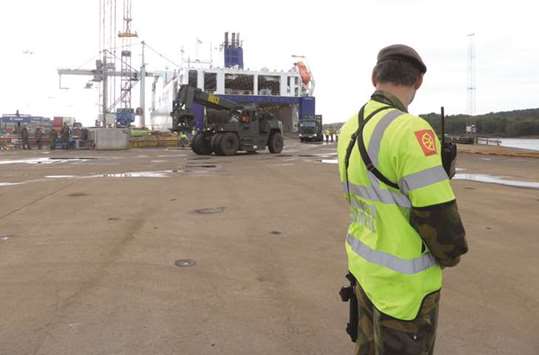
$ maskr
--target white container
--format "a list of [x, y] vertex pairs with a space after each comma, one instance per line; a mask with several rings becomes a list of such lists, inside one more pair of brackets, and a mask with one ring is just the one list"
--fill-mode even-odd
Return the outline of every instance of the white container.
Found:
[[95, 129], [90, 129], [91, 137], [94, 141], [96, 150], [123, 150], [128, 149], [129, 143], [129, 129], [123, 128], [93, 128]]

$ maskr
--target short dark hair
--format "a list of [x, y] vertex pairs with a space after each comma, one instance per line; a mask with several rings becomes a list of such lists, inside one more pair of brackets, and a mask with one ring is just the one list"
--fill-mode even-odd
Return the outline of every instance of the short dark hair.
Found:
[[377, 64], [373, 69], [373, 73], [376, 80], [381, 83], [391, 83], [396, 85], [409, 86], [413, 86], [421, 74], [420, 70], [415, 66], [407, 61], [396, 59], [389, 60], [386, 60]]

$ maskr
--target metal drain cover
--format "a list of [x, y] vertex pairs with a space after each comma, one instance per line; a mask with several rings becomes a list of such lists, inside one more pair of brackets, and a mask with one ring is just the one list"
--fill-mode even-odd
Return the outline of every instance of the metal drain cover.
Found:
[[217, 165], [213, 164], [199, 164], [193, 165], [189, 164], [185, 166], [188, 168], [203, 168], [210, 169], [217, 168]]
[[79, 197], [88, 196], [88, 194], [80, 192], [77, 192], [69, 194], [66, 196], [73, 197]]
[[195, 213], [200, 214], [219, 214], [224, 212], [225, 208], [226, 207], [219, 207], [215, 208], [210, 208], [198, 209], [194, 210]]
[[193, 157], [195, 158], [191, 158], [188, 160], [194, 160], [192, 161], [201, 160], [208, 160], [212, 158], [210, 157]]
[[176, 260], [174, 264], [178, 267], [191, 267], [195, 265], [196, 263], [194, 260], [190, 259], [178, 259], [180, 260]]

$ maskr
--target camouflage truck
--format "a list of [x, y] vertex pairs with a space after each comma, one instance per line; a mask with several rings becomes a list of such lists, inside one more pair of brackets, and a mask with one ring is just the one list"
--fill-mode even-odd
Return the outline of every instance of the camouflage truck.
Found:
[[196, 133], [192, 140], [191, 145], [193, 152], [199, 155], [209, 155], [213, 153], [217, 155], [233, 155], [239, 151], [254, 152], [268, 148], [271, 153], [280, 153], [284, 145], [282, 134], [282, 123], [271, 114], [259, 109], [253, 105], [240, 105], [232, 101], [203, 91], [187, 85], [182, 85], [173, 103], [173, 109], [171, 113], [173, 120], [172, 131], [178, 132], [193, 131], [195, 119], [192, 109], [193, 103], [197, 103], [207, 108], [203, 124], [203, 128]]

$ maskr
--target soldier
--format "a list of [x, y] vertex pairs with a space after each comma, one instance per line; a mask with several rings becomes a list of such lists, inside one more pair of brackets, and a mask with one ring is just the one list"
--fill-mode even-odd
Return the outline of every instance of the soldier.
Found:
[[88, 129], [86, 128], [82, 128], [80, 134], [80, 144], [84, 147], [88, 147], [89, 133]]
[[40, 151], [42, 148], [42, 143], [43, 133], [41, 128], [39, 127], [38, 127], [35, 132], [35, 137], [37, 146]]
[[26, 150], [26, 149], [31, 150], [31, 148], [29, 142], [29, 133], [27, 128], [26, 125], [22, 127], [21, 132], [22, 148]]
[[51, 129], [50, 133], [49, 134], [50, 148], [51, 150], [55, 150], [56, 148], [56, 144], [58, 135], [55, 129]]
[[60, 133], [63, 147], [63, 149], [69, 149], [70, 137], [70, 130], [67, 124], [68, 123], [64, 123]]
[[442, 280], [442, 268], [455, 266], [468, 249], [465, 234], [449, 179], [455, 172], [443, 169], [439, 142], [431, 126], [422, 118], [409, 114], [407, 110], [422, 82], [427, 68], [416, 51], [405, 45], [393, 45], [380, 50], [372, 76], [372, 82], [376, 89], [370, 100], [341, 129], [338, 147], [340, 176], [350, 207], [352, 219], [346, 238], [349, 274], [354, 289], [344, 287], [340, 296], [351, 301], [351, 319], [347, 331], [356, 345], [356, 355], [384, 354], [425, 355], [433, 353]]

